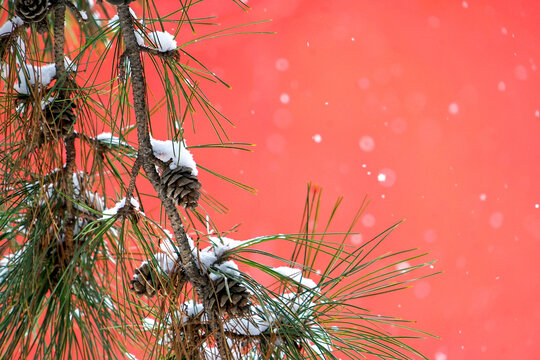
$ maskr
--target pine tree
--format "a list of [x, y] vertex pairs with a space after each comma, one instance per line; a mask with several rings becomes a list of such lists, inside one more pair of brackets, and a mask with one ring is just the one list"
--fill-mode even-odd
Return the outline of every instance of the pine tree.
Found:
[[[211, 18], [194, 18], [188, 14], [200, 1], [179, 2], [176, 12], [164, 15], [153, 1], [133, 2], [122, 0], [95, 3], [89, 0], [20, 0], [3, 2], [6, 18], [0, 29], [1, 82], [0, 252], [0, 354], [2, 359], [106, 359], [142, 357], [152, 359], [323, 359], [372, 357], [402, 359], [423, 355], [389, 332], [392, 324], [406, 328], [402, 320], [374, 315], [359, 306], [360, 298], [397, 291], [416, 278], [431, 275], [422, 270], [429, 262], [417, 261], [423, 255], [409, 249], [375, 256], [378, 245], [396, 228], [396, 224], [360, 247], [346, 245], [352, 229], [367, 204], [364, 199], [349, 228], [340, 234], [326, 232], [342, 200], [337, 201], [327, 223], [320, 227], [321, 189], [309, 184], [300, 233], [260, 237], [238, 242], [214, 227], [208, 212], [224, 212], [224, 208], [199, 181], [199, 169], [249, 190], [253, 189], [197, 164], [184, 137], [183, 126], [195, 122], [194, 111], [205, 114], [215, 130], [218, 144], [203, 144], [196, 147], [247, 149], [248, 144], [230, 142], [224, 130], [229, 120], [214, 107], [200, 86], [208, 81], [225, 83], [190, 54], [186, 45], [229, 33], [227, 28], [177, 45], [181, 27], [198, 28], [214, 22]], [[166, 114], [169, 140], [157, 140], [150, 128], [159, 108]], [[147, 80], [148, 73], [158, 75], [165, 95], [151, 108]], [[288, 259], [264, 250], [265, 243], [279, 242], [293, 250]], [[146, 204], [160, 202], [164, 216], [158, 219], [144, 211]], [[283, 265], [272, 267], [250, 259], [253, 253]], [[164, 31], [164, 23], [178, 25], [175, 35]], [[113, 64], [110, 80], [102, 81], [103, 72]], [[409, 267], [396, 269], [396, 263], [410, 262]], [[315, 262], [327, 264], [320, 272], [315, 269]], [[139, 192], [152, 187], [152, 195]], [[234, 0], [241, 8], [247, 5]]]

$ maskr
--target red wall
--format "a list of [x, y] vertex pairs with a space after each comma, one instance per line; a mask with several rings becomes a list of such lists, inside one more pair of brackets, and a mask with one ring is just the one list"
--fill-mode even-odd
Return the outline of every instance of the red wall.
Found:
[[[535, 1], [450, 1], [418, 0], [396, 1], [248, 0], [252, 9], [245, 14], [231, 2], [212, 0], [196, 9], [193, 14], [216, 14], [223, 27], [272, 18], [273, 22], [248, 28], [252, 30], [276, 31], [276, 35], [242, 35], [203, 42], [186, 47], [233, 87], [205, 84], [209, 97], [237, 126], [226, 128], [231, 140], [256, 143], [255, 153], [198, 149], [193, 153], [200, 163], [259, 189], [255, 196], [205, 174], [200, 175], [206, 190], [230, 207], [229, 215], [214, 215], [223, 230], [242, 222], [237, 238], [247, 238], [262, 234], [296, 232], [300, 221], [307, 180], [323, 186], [328, 207], [339, 194], [346, 196], [339, 223], [347, 225], [365, 193], [373, 200], [357, 229], [366, 240], [404, 217], [406, 221], [391, 236], [389, 246], [398, 249], [417, 247], [438, 261], [433, 269], [444, 274], [419, 282], [414, 288], [370, 302], [373, 311], [417, 320], [416, 327], [441, 336], [412, 343], [434, 359], [537, 359], [540, 322], [538, 259], [540, 248], [540, 166], [538, 162], [540, 130], [540, 46], [540, 5]], [[197, 134], [187, 136], [189, 146], [215, 140], [200, 113]], [[188, 39], [211, 31], [201, 26], [197, 35], [188, 34]], [[386, 181], [378, 182], [378, 173], [386, 174]]]

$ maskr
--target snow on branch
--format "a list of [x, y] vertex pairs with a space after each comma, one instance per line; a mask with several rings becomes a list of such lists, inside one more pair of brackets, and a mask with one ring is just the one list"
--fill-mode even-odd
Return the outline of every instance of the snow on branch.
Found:
[[282, 267], [272, 268], [272, 270], [285, 277], [289, 278], [298, 283], [299, 283], [307, 288], [313, 289], [317, 289], [317, 284], [313, 280], [302, 275], [302, 270], [297, 268], [289, 267]]
[[[117, 30], [120, 29], [120, 22], [118, 14], [115, 14], [109, 21], [107, 25], [107, 27], [113, 30]], [[142, 32], [138, 29], [135, 29], [135, 34], [138, 45], [143, 46], [144, 46], [144, 41]], [[134, 19], [138, 19], [133, 9], [129, 8], [131, 14]], [[144, 24], [142, 20], [142, 18], [139, 22], [144, 28]]]
[[158, 140], [151, 138], [151, 143], [155, 157], [165, 162], [172, 160], [169, 166], [171, 170], [181, 166], [183, 166], [191, 168], [191, 174], [197, 177], [198, 170], [192, 155], [182, 142], [168, 140], [164, 141]]
[[[37, 84], [41, 85], [43, 87], [47, 87], [56, 77], [56, 69], [54, 63], [47, 64], [42, 66], [36, 66], [24, 63], [20, 68], [18, 72], [18, 82], [14, 86], [14, 90], [21, 94], [30, 95], [30, 88]], [[69, 58], [65, 57], [64, 62], [67, 71], [71, 71], [72, 72], [77, 71], [77, 67]]]
[[5, 24], [0, 27], [0, 37], [6, 36], [10, 34], [17, 28], [24, 25], [24, 21], [19, 17], [17, 16], [8, 20]]
[[156, 47], [157, 50], [161, 52], [167, 52], [172, 51], [177, 49], [177, 43], [173, 35], [167, 32], [155, 31], [157, 32], [152, 32], [148, 34], [148, 37]]
[[216, 256], [221, 258], [227, 252], [235, 248], [240, 247], [247, 243], [247, 241], [240, 241], [225, 237], [210, 237], [209, 239], [213, 247], [213, 251], [216, 255]]
[[249, 335], [253, 336], [260, 335], [269, 329], [271, 323], [258, 315], [253, 315], [249, 317], [234, 318], [230, 320], [224, 324], [224, 330], [237, 334], [242, 335]]
[[[126, 206], [126, 198], [124, 198], [119, 201], [111, 208], [106, 209], [103, 211], [103, 215], [101, 219], [106, 220], [117, 215], [120, 210]], [[134, 209], [138, 212], [141, 211], [139, 210], [140, 206], [137, 200], [132, 197], [131, 196], [130, 201], [130, 202]]]
[[113, 146], [119, 146], [132, 148], [128, 143], [122, 140], [118, 137], [112, 135], [112, 133], [108, 132], [104, 132], [99, 134], [94, 138], [94, 139], [104, 145]]

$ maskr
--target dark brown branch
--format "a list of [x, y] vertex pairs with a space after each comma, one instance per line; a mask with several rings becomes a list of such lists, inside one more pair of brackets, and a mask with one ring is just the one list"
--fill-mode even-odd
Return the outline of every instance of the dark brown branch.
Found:
[[65, 44], [65, 30], [64, 26], [66, 6], [64, 0], [59, 0], [54, 7], [54, 50], [56, 73], [56, 78], [62, 81], [65, 80], [66, 73], [65, 68], [64, 60], [65, 56], [64, 50]]
[[[197, 291], [200, 298], [206, 301], [205, 292], [209, 285], [209, 279], [201, 274], [194, 258], [191, 247], [180, 216], [173, 200], [167, 197], [165, 189], [161, 182], [161, 179], [155, 167], [155, 157], [153, 153], [148, 126], [149, 117], [146, 93], [146, 85], [140, 51], [140, 47], [136, 39], [133, 21], [128, 4], [126, 3], [117, 6], [121, 29], [127, 56], [130, 62], [134, 110], [136, 119], [139, 148], [138, 157], [149, 180], [160, 198], [172, 228], [180, 249], [180, 258], [185, 272], [189, 280]], [[230, 359], [228, 347], [223, 335], [223, 328], [221, 323], [212, 325], [213, 329], [217, 331], [216, 337], [220, 357], [225, 360]]]
[[166, 162], [161, 160], [161, 159], [154, 157], [153, 157], [152, 161], [153, 161], [155, 165], [159, 167], [162, 171], [169, 167], [173, 160], [174, 159], [171, 159]]
[[134, 190], [137, 176], [141, 167], [141, 161], [137, 158], [132, 168], [130, 182], [127, 191], [126, 199], [126, 203], [129, 203], [130, 198]]
[[[74, 229], [76, 221], [74, 208], [72, 200], [75, 194], [73, 180], [73, 173], [75, 169], [76, 154], [74, 130], [71, 128], [64, 138], [64, 142], [66, 154], [66, 163], [64, 169], [64, 178], [65, 190], [68, 197], [66, 205], [66, 211], [64, 215], [64, 236], [66, 248], [66, 254], [63, 254], [63, 258], [68, 262], [71, 257], [74, 234]], [[64, 0], [59, 0], [54, 7], [54, 52], [57, 84], [59, 91], [59, 95], [55, 101], [62, 101], [65, 107], [70, 106], [70, 101], [63, 101], [64, 100], [70, 100], [64, 88], [68, 75], [65, 68], [65, 20], [66, 4]]]
[[[163, 58], [172, 58], [179, 62], [180, 54], [178, 50], [172, 50], [164, 52], [160, 51], [157, 49], [151, 48], [143, 45], [139, 45], [139, 51]], [[126, 80], [126, 63], [127, 53], [125, 52], [119, 57], [118, 64], [118, 78], [121, 83], [124, 84]]]
[[177, 209], [172, 199], [168, 198], [162, 185], [160, 177], [155, 168], [153, 151], [148, 128], [148, 111], [146, 95], [146, 83], [144, 78], [139, 46], [135, 34], [133, 20], [129, 10], [129, 5], [125, 3], [117, 6], [122, 34], [126, 50], [125, 51], [130, 62], [132, 83], [133, 100], [136, 120], [139, 149], [139, 157], [143, 168], [148, 178], [158, 195], [164, 207], [166, 213], [170, 221], [176, 239], [179, 245], [180, 251], [180, 256], [185, 272], [189, 279], [200, 294], [207, 283], [207, 279], [201, 275], [193, 257], [190, 245], [179, 214]]
[[119, 57], [118, 70], [118, 78], [121, 83], [124, 84], [126, 80], [126, 69], [125, 71], [126, 65], [126, 61], [127, 53], [125, 52]]

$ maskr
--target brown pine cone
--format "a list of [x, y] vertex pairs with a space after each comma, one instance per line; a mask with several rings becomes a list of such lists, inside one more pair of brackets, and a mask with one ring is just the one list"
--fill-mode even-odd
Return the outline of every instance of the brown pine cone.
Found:
[[166, 168], [161, 177], [167, 196], [173, 199], [177, 205], [184, 207], [182, 208], [193, 210], [198, 206], [198, 201], [200, 197], [200, 192], [201, 184], [198, 180], [197, 176], [192, 175], [192, 169], [189, 167], [181, 166], [171, 170], [169, 167]]
[[130, 288], [138, 295], [145, 295], [148, 297], [153, 297], [156, 293], [159, 288], [160, 284], [157, 280], [157, 274], [154, 273], [146, 260], [139, 268], [135, 269], [133, 278], [130, 282]]
[[[172, 267], [167, 268], [168, 265], [157, 265], [162, 268], [157, 270], [149, 265], [149, 264], [146, 260], [139, 268], [135, 269], [133, 278], [130, 282], [130, 288], [138, 295], [145, 295], [150, 298], [154, 296], [156, 292], [161, 290], [166, 292], [170, 290], [169, 286], [179, 289], [185, 284], [186, 278], [184, 273], [181, 267], [174, 265]], [[162, 258], [167, 256], [166, 254], [160, 253], [155, 255], [158, 257], [162, 254]], [[169, 276], [171, 283], [165, 281], [166, 276]]]
[[49, 10], [49, 0], [16, 0], [15, 5], [15, 11], [16, 15], [20, 17], [23, 21], [27, 23], [31, 23], [38, 22], [45, 18]]
[[37, 23], [36, 28], [38, 33], [41, 34], [45, 34], [48, 32], [49, 28], [49, 24], [47, 18], [45, 17]]
[[234, 280], [226, 278], [222, 276], [217, 279], [212, 281], [211, 285], [207, 288], [205, 297], [207, 302], [207, 307], [218, 313], [222, 313], [224, 311], [231, 315], [242, 315], [247, 313], [251, 304], [250, 295], [246, 288], [240, 283]]
[[67, 134], [75, 123], [76, 119], [74, 109], [76, 105], [68, 100], [54, 100], [46, 106], [44, 110], [46, 119], [51, 130], [55, 130], [62, 135]]

